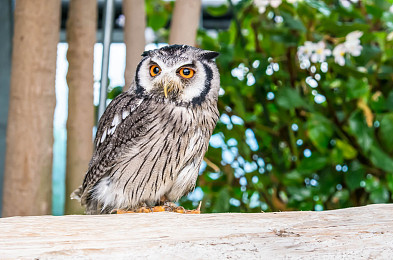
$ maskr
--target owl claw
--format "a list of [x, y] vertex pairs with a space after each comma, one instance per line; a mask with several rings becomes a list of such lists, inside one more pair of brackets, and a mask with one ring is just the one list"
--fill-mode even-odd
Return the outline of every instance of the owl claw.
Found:
[[115, 210], [114, 209], [113, 213], [120, 214], [133, 213], [137, 213], [134, 211], [127, 211], [119, 209]]
[[152, 208], [152, 211], [155, 212], [162, 212], [166, 211], [166, 208], [163, 206], [156, 206]]

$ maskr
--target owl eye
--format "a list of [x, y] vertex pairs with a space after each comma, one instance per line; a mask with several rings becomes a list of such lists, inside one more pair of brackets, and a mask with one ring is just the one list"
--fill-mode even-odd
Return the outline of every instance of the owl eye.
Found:
[[192, 77], [193, 77], [194, 73], [194, 70], [189, 68], [181, 68], [179, 71], [180, 76], [182, 76], [184, 78], [188, 79]]
[[152, 65], [150, 68], [150, 75], [154, 77], [154, 76], [158, 75], [161, 71], [160, 67], [157, 65]]

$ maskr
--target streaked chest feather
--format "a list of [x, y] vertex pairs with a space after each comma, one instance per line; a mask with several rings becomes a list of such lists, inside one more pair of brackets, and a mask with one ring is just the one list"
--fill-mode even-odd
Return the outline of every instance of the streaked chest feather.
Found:
[[[136, 206], [142, 202], [156, 203], [164, 194], [172, 200], [178, 199], [194, 187], [201, 162], [208, 146], [208, 142], [219, 115], [216, 110], [192, 109], [185, 107], [172, 107], [158, 108], [148, 116], [146, 122], [146, 133], [135, 138], [130, 146], [125, 148], [119, 155], [114, 166], [109, 174], [100, 181], [95, 190], [95, 197], [105, 205], [119, 208]], [[128, 117], [122, 118], [127, 112], [121, 111], [113, 121], [112, 128], [118, 125]], [[113, 134], [111, 129], [107, 129], [107, 135]]]

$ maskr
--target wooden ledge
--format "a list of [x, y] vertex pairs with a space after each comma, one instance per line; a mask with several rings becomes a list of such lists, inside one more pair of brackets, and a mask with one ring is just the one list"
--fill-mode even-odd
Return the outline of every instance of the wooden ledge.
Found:
[[363, 207], [317, 212], [291, 212], [247, 214], [235, 213], [188, 215], [163, 212], [159, 213], [88, 216], [81, 215], [12, 217], [0, 219], [0, 259], [12, 258], [43, 259], [63, 258], [94, 259], [134, 259], [138, 258], [157, 259], [255, 259], [259, 258], [270, 259], [293, 259], [315, 257], [326, 259], [356, 258], [389, 259], [393, 256], [393, 204], [376, 204]]

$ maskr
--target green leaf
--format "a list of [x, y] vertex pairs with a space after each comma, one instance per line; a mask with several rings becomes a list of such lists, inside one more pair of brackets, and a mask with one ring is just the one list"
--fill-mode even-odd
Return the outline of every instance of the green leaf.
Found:
[[389, 201], [389, 193], [387, 189], [383, 187], [379, 187], [379, 188], [371, 192], [370, 197], [371, 201], [374, 203], [385, 203]]
[[283, 15], [284, 21], [286, 26], [290, 28], [299, 31], [304, 32], [307, 30], [301, 21], [302, 20], [296, 19], [290, 15], [291, 14], [285, 12], [281, 12], [282, 17]]
[[310, 118], [307, 123], [308, 130], [308, 134], [310, 139], [314, 145], [316, 147], [321, 151], [323, 151], [327, 149], [330, 140], [333, 134], [333, 131], [332, 124], [328, 119], [321, 115], [319, 115], [313, 114]]
[[350, 144], [346, 143], [341, 140], [337, 140], [336, 143], [336, 145], [343, 153], [344, 158], [348, 160], [355, 158], [357, 156], [357, 152], [355, 148], [353, 148]]
[[310, 6], [316, 9], [323, 14], [327, 16], [329, 16], [331, 13], [330, 9], [323, 1], [309, 0], [304, 1]]
[[303, 174], [308, 173], [312, 173], [325, 167], [326, 167], [329, 161], [327, 157], [322, 156], [317, 153], [314, 153], [311, 157], [305, 158], [301, 161], [297, 169], [297, 171]]
[[118, 87], [114, 87], [113, 90], [112, 88], [110, 92], [108, 92], [107, 97], [109, 99], [114, 99], [114, 98], [122, 93], [123, 87], [119, 86], [116, 86]]
[[387, 172], [393, 173], [393, 159], [391, 158], [378, 147], [375, 145], [374, 144], [371, 148], [370, 153], [370, 159], [374, 165], [381, 169], [386, 171]]
[[349, 172], [344, 175], [347, 187], [352, 191], [360, 187], [360, 182], [364, 179], [366, 170], [360, 164], [356, 162], [357, 163], [352, 163], [349, 168], [350, 169]]
[[386, 148], [388, 152], [392, 152], [393, 150], [393, 113], [389, 113], [389, 114], [384, 115], [381, 121], [380, 122], [379, 136], [381, 140], [384, 147]]
[[164, 28], [168, 21], [169, 15], [168, 13], [164, 12], [159, 12], [159, 13], [149, 16], [148, 23], [148, 27], [150, 27], [154, 30], [156, 31], [162, 28]]
[[387, 174], [387, 185], [390, 191], [393, 193], [393, 174]]
[[369, 151], [373, 142], [372, 134], [371, 130], [367, 127], [363, 114], [359, 111], [355, 111], [351, 116], [349, 119], [349, 126], [352, 133], [356, 138], [359, 145], [365, 152]]
[[352, 77], [350, 77], [348, 82], [347, 83], [347, 98], [351, 100], [351, 99], [355, 99], [363, 97], [367, 97], [368, 94], [370, 90], [370, 87], [366, 79], [356, 79]]
[[206, 10], [210, 15], [215, 16], [222, 16], [228, 13], [228, 6], [226, 5], [222, 5], [218, 6], [211, 6], [206, 8]]
[[222, 188], [218, 194], [217, 200], [214, 207], [213, 212], [228, 212], [230, 206], [229, 202], [230, 198], [230, 195], [228, 190], [225, 186], [224, 188]]
[[277, 97], [276, 101], [278, 105], [284, 108], [289, 109], [298, 108], [306, 105], [304, 101], [298, 92], [294, 89], [287, 87], [281, 87], [277, 93]]

